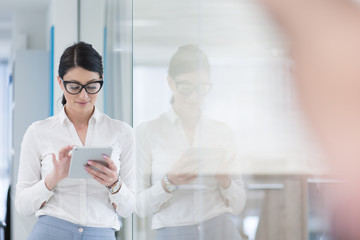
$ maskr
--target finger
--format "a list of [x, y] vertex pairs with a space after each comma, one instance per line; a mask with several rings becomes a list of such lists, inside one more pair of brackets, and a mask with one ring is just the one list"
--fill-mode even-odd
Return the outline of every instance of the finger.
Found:
[[72, 157], [72, 153], [74, 149], [74, 147], [77, 145], [71, 145], [71, 150], [68, 152], [68, 156], [71, 157]]
[[177, 162], [174, 167], [174, 169], [180, 170], [182, 169], [193, 168], [197, 167], [199, 163], [198, 162], [196, 159], [192, 158], [183, 158], [185, 159], [181, 159], [181, 161]]
[[188, 156], [190, 157], [186, 157], [184, 160], [184, 164], [189, 165], [199, 165], [199, 164], [204, 161], [201, 161], [198, 157], [192, 156]]
[[59, 158], [63, 158], [68, 157], [69, 152], [72, 150], [72, 146], [71, 145], [67, 145], [60, 149], [59, 154]]
[[187, 174], [192, 173], [197, 174], [199, 172], [200, 168], [200, 166], [198, 165], [193, 164], [195, 165], [189, 165], [180, 169], [179, 168], [179, 172]]
[[64, 151], [64, 155], [66, 156], [69, 156], [69, 154], [73, 149], [73, 145], [70, 145], [66, 146], [66, 147]]
[[186, 177], [186, 181], [189, 182], [195, 179], [197, 176], [193, 175], [194, 176], [190, 176]]
[[183, 177], [187, 179], [192, 178], [190, 179], [198, 177], [198, 172], [193, 172], [189, 173], [191, 172], [188, 173], [183, 175]]
[[188, 176], [184, 175], [180, 177], [178, 182], [182, 184], [186, 184], [192, 181], [197, 177], [195, 176]]
[[110, 157], [105, 154], [103, 154], [103, 158], [108, 164], [108, 168], [115, 170], [116, 170], [116, 167], [113, 161]]
[[187, 183], [197, 178], [197, 175], [192, 175], [188, 174], [190, 175], [182, 175], [177, 178], [178, 179], [177, 182]]
[[88, 172], [90, 176], [91, 175], [93, 178], [93, 179], [97, 181], [101, 184], [105, 186], [107, 185], [106, 181], [100, 177], [96, 175], [92, 172]]
[[57, 162], [56, 157], [54, 153], [52, 153], [52, 160], [54, 167], [57, 166]]
[[114, 171], [105, 166], [101, 163], [100, 163], [96, 161], [90, 160], [86, 163], [89, 163], [87, 164], [96, 168], [102, 172], [108, 175], [114, 175]]
[[102, 179], [106, 182], [107, 182], [107, 185], [111, 185], [118, 180], [119, 176], [117, 172], [111, 171], [108, 174], [98, 170], [99, 169], [94, 169], [91, 167], [87, 167], [88, 170], [95, 175]]
[[95, 176], [99, 179], [100, 179], [105, 182], [110, 182], [112, 178], [105, 174], [90, 167], [87, 166], [83, 168], [90, 174], [90, 175], [94, 177]]

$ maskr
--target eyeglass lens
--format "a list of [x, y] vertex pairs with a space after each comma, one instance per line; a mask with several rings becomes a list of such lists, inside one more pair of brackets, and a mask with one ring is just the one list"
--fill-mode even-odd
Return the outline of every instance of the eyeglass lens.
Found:
[[210, 91], [211, 85], [206, 83], [195, 86], [191, 84], [187, 83], [179, 83], [176, 85], [179, 92], [184, 95], [190, 95], [193, 91], [197, 90], [197, 93], [200, 95], [205, 95]]
[[[66, 89], [69, 93], [74, 94], [80, 93], [82, 89], [82, 85], [79, 85], [81, 84], [71, 82], [71, 83], [66, 84]], [[101, 88], [101, 84], [98, 82], [92, 82], [94, 83], [89, 83], [84, 86], [85, 89], [88, 93], [93, 94], [97, 93], [100, 89]]]

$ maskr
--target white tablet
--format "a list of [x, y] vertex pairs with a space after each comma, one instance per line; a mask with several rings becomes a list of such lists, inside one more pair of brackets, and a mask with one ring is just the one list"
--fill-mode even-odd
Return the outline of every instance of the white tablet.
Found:
[[68, 178], [74, 178], [80, 179], [78, 178], [92, 178], [92, 176], [87, 173], [84, 168], [85, 164], [86, 166], [89, 159], [90, 160], [96, 161], [103, 164], [103, 165], [107, 165], [106, 161], [103, 158], [103, 154], [107, 155], [107, 156], [111, 157], [112, 152], [112, 148], [110, 147], [76, 147], [72, 150], [72, 154], [69, 172]]
[[191, 156], [195, 158], [196, 163], [198, 163], [199, 169], [199, 176], [189, 183], [184, 185], [179, 186], [179, 189], [188, 190], [202, 190], [217, 189], [219, 185], [218, 181], [215, 177], [215, 174], [219, 173], [222, 168], [221, 163], [224, 159], [226, 157], [226, 153], [225, 149], [221, 148], [201, 147], [191, 147], [185, 150], [184, 156]]
[[224, 159], [225, 155], [225, 150], [221, 148], [198, 147], [189, 147], [185, 152], [185, 156], [191, 156], [195, 157], [200, 165], [200, 170], [199, 174], [212, 176], [220, 171], [221, 171], [221, 163]]

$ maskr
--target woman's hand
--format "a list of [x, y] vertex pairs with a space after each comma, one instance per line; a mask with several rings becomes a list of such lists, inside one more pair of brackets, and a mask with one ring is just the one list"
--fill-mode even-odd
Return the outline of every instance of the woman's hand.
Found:
[[52, 172], [46, 176], [45, 180], [45, 184], [46, 186], [50, 191], [54, 189], [57, 183], [68, 176], [70, 164], [71, 157], [70, 152], [72, 150], [73, 146], [69, 145], [64, 147], [59, 151], [58, 156], [58, 160], [53, 152], [52, 156], [53, 166], [54, 166]]
[[231, 172], [232, 167], [234, 167], [233, 160], [231, 159], [224, 158], [220, 163], [217, 171], [215, 175], [215, 177], [218, 181], [221, 187], [225, 189], [226, 189], [230, 186], [231, 182], [230, 172]]
[[230, 186], [231, 182], [231, 177], [227, 174], [223, 174], [223, 173], [221, 174], [216, 174], [215, 176], [217, 179], [222, 188], [226, 189]]
[[[117, 171], [117, 169], [114, 163], [111, 158], [106, 155], [103, 155], [103, 159], [105, 160], [108, 165], [109, 166], [104, 166], [104, 165], [95, 161], [89, 160], [87, 166], [85, 166], [85, 170], [97, 181], [101, 184], [107, 187], [111, 186], [118, 181], [119, 175]], [[90, 166], [97, 168], [95, 169], [91, 168]]]
[[177, 186], [180, 185], [186, 184], [190, 182], [195, 179], [198, 175], [200, 166], [199, 165], [199, 161], [197, 161], [196, 157], [189, 155], [191, 156], [186, 156], [182, 155], [182, 157], [174, 164], [170, 170], [167, 175], [170, 182]]

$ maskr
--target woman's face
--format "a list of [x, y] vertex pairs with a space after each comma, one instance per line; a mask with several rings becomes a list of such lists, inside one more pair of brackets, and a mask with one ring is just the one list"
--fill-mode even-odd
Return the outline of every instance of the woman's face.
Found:
[[[84, 85], [91, 82], [97, 81], [101, 78], [98, 73], [86, 70], [80, 67], [76, 67], [69, 70], [63, 77], [62, 82], [60, 77], [58, 75], [58, 81], [61, 88], [64, 94], [66, 101], [67, 101], [66, 106], [67, 109], [72, 109], [79, 112], [85, 112], [92, 111], [98, 94], [90, 94], [83, 88], [80, 93], [76, 94], [71, 94], [66, 90], [63, 82], [71, 82], [78, 83]], [[70, 91], [72, 86], [68, 83], [67, 89]]]
[[173, 78], [171, 77], [168, 78], [169, 84], [173, 92], [174, 100], [174, 104], [180, 104], [185, 107], [192, 108], [196, 107], [198, 108], [201, 104], [203, 100], [205, 95], [209, 92], [212, 84], [208, 72], [204, 71], [194, 71], [196, 72], [184, 73], [179, 75]]

